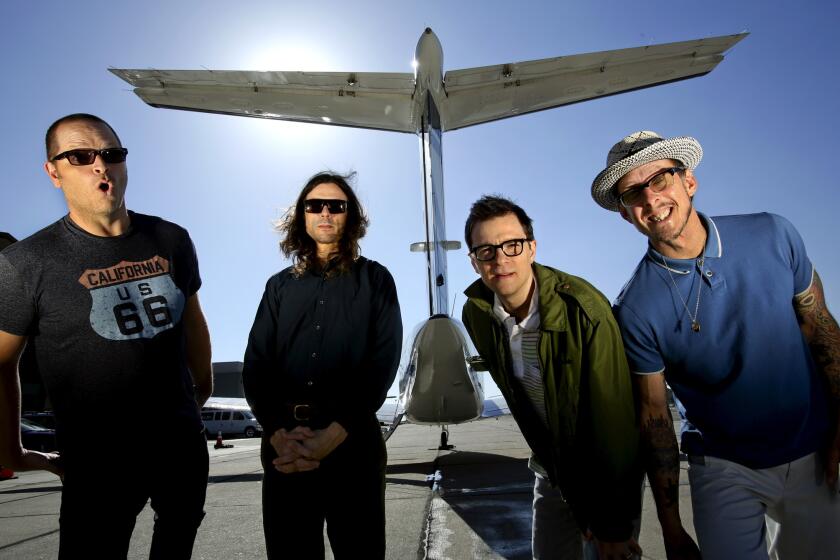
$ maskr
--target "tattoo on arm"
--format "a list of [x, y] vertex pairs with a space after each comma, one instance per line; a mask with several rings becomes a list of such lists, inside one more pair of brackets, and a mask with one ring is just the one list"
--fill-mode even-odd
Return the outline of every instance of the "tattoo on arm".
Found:
[[679, 454], [672, 419], [668, 416], [650, 416], [642, 422], [641, 431], [645, 460], [645, 466], [657, 506], [659, 510], [678, 507], [679, 463]]
[[840, 328], [826, 306], [823, 288], [819, 275], [814, 269], [814, 277], [811, 287], [805, 292], [794, 298], [794, 308], [802, 330], [818, 369], [826, 379], [834, 406], [840, 405]]

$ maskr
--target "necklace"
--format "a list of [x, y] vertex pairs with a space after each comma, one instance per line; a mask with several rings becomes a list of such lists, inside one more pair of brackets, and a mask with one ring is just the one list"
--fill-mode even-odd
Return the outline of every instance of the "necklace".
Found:
[[666, 269], [676, 292], [687, 314], [691, 320], [691, 329], [695, 332], [700, 332], [700, 324], [698, 320], [699, 308], [701, 294], [703, 281], [703, 277], [704, 257], [700, 257], [699, 261], [700, 267], [700, 277], [698, 287], [698, 292], [693, 317], [690, 311], [686, 301], [683, 297], [677, 286], [673, 276], [664, 256], [660, 255], [662, 262]]

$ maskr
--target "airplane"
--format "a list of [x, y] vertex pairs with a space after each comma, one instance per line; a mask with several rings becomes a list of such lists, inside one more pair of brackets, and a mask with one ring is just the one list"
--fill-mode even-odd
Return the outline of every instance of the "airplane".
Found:
[[[410, 246], [411, 251], [425, 253], [429, 316], [415, 330], [400, 381], [400, 396], [396, 405], [391, 433], [404, 417], [411, 422], [441, 426], [441, 448], [448, 448], [448, 426], [479, 419], [486, 409], [480, 372], [484, 367], [461, 323], [449, 314], [446, 251], [460, 249], [460, 242], [448, 240], [445, 232], [442, 151], [442, 132], [705, 75], [722, 62], [724, 53], [749, 34], [745, 33], [679, 42], [455, 70], [443, 71], [443, 48], [432, 29], [426, 27], [416, 46], [412, 73], [176, 70], [109, 69], [134, 87], [134, 93], [152, 107], [185, 110], [418, 134], [420, 142], [424, 199], [425, 239]], [[503, 411], [497, 402], [488, 402], [488, 410]]]

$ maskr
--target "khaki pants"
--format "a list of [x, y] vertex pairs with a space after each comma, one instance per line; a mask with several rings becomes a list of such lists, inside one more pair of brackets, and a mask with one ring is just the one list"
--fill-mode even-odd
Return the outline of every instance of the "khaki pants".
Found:
[[[569, 506], [558, 489], [552, 488], [547, 478], [535, 473], [532, 534], [532, 552], [534, 560], [599, 560], [598, 551], [594, 541], [589, 542], [585, 541]], [[633, 536], [638, 542], [641, 519], [634, 520], [634, 531]]]
[[[840, 497], [825, 485], [823, 467], [818, 455], [814, 453], [791, 462], [767, 469], [750, 469], [739, 464], [715, 457], [690, 457], [689, 468], [694, 524], [703, 557], [724, 560], [766, 560], [770, 557], [766, 542], [770, 539], [773, 558], [785, 560], [837, 558], [840, 553]], [[765, 516], [779, 524], [776, 533], [768, 537]]]

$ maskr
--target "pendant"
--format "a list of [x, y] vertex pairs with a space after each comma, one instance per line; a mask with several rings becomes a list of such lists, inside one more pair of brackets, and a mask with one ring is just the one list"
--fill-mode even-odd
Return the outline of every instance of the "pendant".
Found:
[[700, 325], [698, 321], [692, 321], [691, 326], [692, 330], [695, 332], [700, 332]]

